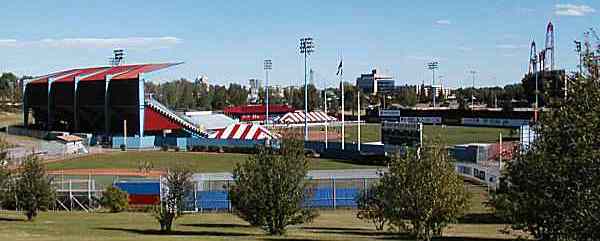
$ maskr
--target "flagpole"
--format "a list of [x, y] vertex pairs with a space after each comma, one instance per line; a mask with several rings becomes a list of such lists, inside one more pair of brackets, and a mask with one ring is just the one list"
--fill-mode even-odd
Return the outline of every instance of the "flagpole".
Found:
[[342, 116], [342, 124], [341, 133], [342, 137], [341, 148], [343, 151], [345, 148], [345, 109], [344, 104], [345, 100], [344, 93], [343, 72], [343, 58], [342, 58], [340, 63], [341, 63], [340, 75], [341, 91], [342, 99], [341, 97], [342, 103], [341, 102]]
[[[328, 147], [328, 119], [326, 118], [325, 121], [325, 149], [329, 148]], [[326, 116], [327, 117], [328, 117], [327, 106], [327, 94], [326, 87], [325, 85], [324, 94], [324, 108]]]
[[358, 95], [357, 93], [358, 98], [357, 103], [358, 101], [358, 116], [357, 139], [358, 146], [357, 146], [359, 153], [361, 150], [361, 113], [360, 98], [361, 98], [360, 94], [360, 90], [357, 90]]

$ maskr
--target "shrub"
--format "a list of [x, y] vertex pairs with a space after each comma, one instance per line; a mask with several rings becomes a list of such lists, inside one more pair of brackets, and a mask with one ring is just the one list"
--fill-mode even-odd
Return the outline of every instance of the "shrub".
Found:
[[103, 192], [100, 201], [101, 205], [105, 208], [109, 209], [113, 213], [125, 211], [128, 207], [128, 194], [115, 186], [111, 186], [106, 188]]
[[271, 148], [260, 147], [257, 153], [249, 157], [247, 161], [237, 164], [234, 170], [234, 182], [229, 191], [232, 205], [237, 216], [255, 226], [259, 226], [270, 234], [277, 235], [284, 234], [287, 226], [309, 222], [316, 216], [316, 211], [302, 206], [307, 197], [306, 189], [308, 185], [305, 179], [308, 167], [308, 162], [304, 155], [303, 142], [293, 138], [286, 138], [283, 143], [278, 153]]
[[154, 217], [159, 223], [162, 232], [171, 232], [173, 221], [183, 215], [183, 209], [185, 204], [184, 200], [185, 194], [193, 188], [192, 175], [193, 174], [189, 168], [178, 166], [167, 171], [167, 174], [161, 182], [163, 187], [162, 192], [163, 194], [159, 205], [154, 207], [152, 211]]
[[392, 158], [388, 172], [384, 173], [381, 180], [382, 195], [385, 207], [385, 216], [389, 223], [399, 230], [408, 230], [419, 240], [429, 241], [435, 236], [441, 236], [443, 228], [450, 223], [455, 222], [463, 213], [467, 206], [468, 196], [462, 177], [455, 173], [454, 166], [443, 143], [436, 139], [432, 142], [427, 143], [417, 151], [408, 150], [406, 154]]
[[51, 181], [46, 174], [45, 166], [40, 162], [36, 156], [30, 154], [22, 163], [19, 168], [19, 172], [16, 178], [15, 184], [16, 188], [16, 198], [18, 207], [24, 211], [29, 221], [33, 220], [37, 215], [40, 210], [47, 210], [54, 201], [55, 193], [51, 185]]
[[368, 221], [372, 222], [377, 230], [381, 231], [384, 227], [387, 222], [385, 215], [385, 203], [383, 199], [383, 193], [380, 185], [375, 185], [369, 189], [362, 192], [357, 198], [357, 206], [358, 210], [357, 214], [357, 218]]

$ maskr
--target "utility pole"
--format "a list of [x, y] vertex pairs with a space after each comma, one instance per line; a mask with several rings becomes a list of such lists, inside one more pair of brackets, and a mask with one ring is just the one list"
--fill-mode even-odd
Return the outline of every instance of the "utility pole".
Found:
[[305, 133], [304, 140], [308, 142], [308, 136], [309, 132], [308, 127], [308, 94], [307, 71], [307, 63], [308, 55], [309, 55], [314, 52], [314, 47], [313, 38], [310, 37], [300, 38], [300, 53], [304, 55], [304, 96], [305, 94], [304, 102], [305, 108], [304, 115], [305, 129]]
[[273, 69], [272, 68], [272, 61], [269, 59], [265, 60], [264, 60], [265, 80], [265, 100], [266, 106], [265, 104], [266, 109], [265, 118], [265, 125], [268, 126], [269, 124], [269, 70]]
[[471, 108], [473, 111], [474, 107], [474, 99], [475, 83], [475, 74], [478, 73], [474, 70], [470, 70], [469, 73], [472, 74], [472, 82], [471, 99]]
[[581, 46], [581, 42], [576, 40], [574, 42], [576, 46], [576, 50], [574, 50], [578, 53], [579, 65], [578, 63], [579, 71], [579, 76], [581, 76], [583, 72], [582, 67], [582, 57], [581, 50], [582, 50]]
[[432, 87], [431, 85], [433, 100], [433, 106], [435, 109], [436, 105], [436, 100], [435, 81], [435, 70], [439, 68], [438, 67], [439, 63], [436, 61], [432, 62], [429, 62], [427, 66], [429, 70], [432, 70]]

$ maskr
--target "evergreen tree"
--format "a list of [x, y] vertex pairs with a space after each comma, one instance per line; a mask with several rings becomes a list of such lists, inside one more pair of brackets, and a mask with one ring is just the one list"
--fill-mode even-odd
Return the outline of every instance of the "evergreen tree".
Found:
[[504, 217], [513, 224], [513, 228], [523, 230], [542, 240], [574, 240], [579, 241], [600, 240], [600, 231], [598, 227], [600, 211], [600, 133], [600, 84], [596, 81], [584, 78], [571, 81], [568, 98], [551, 104], [550, 111], [542, 113], [539, 123], [534, 127], [537, 137], [530, 147], [508, 164], [506, 173], [497, 192], [493, 197], [493, 203], [499, 216]]

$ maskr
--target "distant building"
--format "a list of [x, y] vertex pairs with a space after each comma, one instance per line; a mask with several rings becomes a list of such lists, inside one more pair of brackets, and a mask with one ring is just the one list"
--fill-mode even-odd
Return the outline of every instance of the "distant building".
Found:
[[403, 85], [395, 86], [395, 91], [398, 92], [414, 91], [416, 93], [419, 87], [415, 85], [410, 85], [407, 84]]
[[257, 79], [251, 79], [247, 80], [249, 81], [250, 92], [248, 96], [248, 102], [251, 103], [258, 103], [259, 99], [259, 91], [261, 87], [261, 80]]
[[444, 96], [442, 97], [446, 98], [452, 95], [452, 89], [448, 88], [446, 88], [442, 85], [422, 85], [417, 87], [417, 94], [420, 95], [423, 91], [423, 95], [427, 97], [430, 97], [433, 91], [435, 91], [435, 95], [439, 97], [440, 96]]
[[275, 96], [280, 98], [284, 98], [284, 87], [283, 87], [279, 85], [270, 85], [269, 88], [270, 96]]
[[202, 84], [205, 86], [207, 93], [209, 90], [209, 83], [208, 78], [207, 76], [203, 74], [203, 75], [198, 76], [195, 81], [196, 84]]
[[361, 76], [357, 78], [356, 83], [357, 87], [364, 93], [369, 94], [385, 93], [394, 91], [395, 85], [395, 80], [390, 76], [386, 76], [379, 73], [377, 69], [373, 69], [371, 73], [367, 74], [361, 74]]

